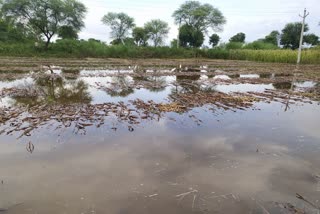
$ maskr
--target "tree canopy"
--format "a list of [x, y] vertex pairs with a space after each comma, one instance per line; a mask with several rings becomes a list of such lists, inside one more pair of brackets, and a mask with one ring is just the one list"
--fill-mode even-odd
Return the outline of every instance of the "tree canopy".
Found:
[[59, 30], [58, 31], [58, 36], [63, 39], [78, 39], [78, 34], [76, 30], [72, 27], [70, 26], [61, 26]]
[[196, 1], [186, 1], [185, 3], [180, 6], [180, 8], [175, 11], [174, 12], [172, 16], [173, 16], [176, 24], [185, 24], [194, 28], [202, 32], [207, 32], [210, 27], [213, 31], [218, 31], [222, 30], [223, 25], [227, 22], [221, 11], [209, 4], [201, 4], [200, 2]]
[[308, 34], [304, 36], [304, 42], [311, 45], [316, 45], [320, 44], [319, 37], [317, 35], [313, 34]]
[[154, 19], [156, 20], [152, 20], [146, 23], [145, 24], [144, 28], [151, 41], [153, 42], [154, 46], [155, 47], [156, 47], [162, 44], [164, 40], [167, 36], [169, 32], [170, 27], [169, 29], [168, 23], [158, 19]]
[[209, 39], [209, 44], [213, 45], [211, 46], [213, 47], [217, 46], [220, 40], [220, 39], [219, 35], [215, 34], [212, 34]]
[[263, 39], [263, 42], [270, 43], [276, 45], [278, 45], [278, 39], [280, 36], [280, 32], [278, 31], [273, 31]]
[[231, 42], [235, 42], [244, 43], [245, 41], [246, 35], [244, 33], [240, 32], [241, 33], [238, 33], [232, 37], [231, 37], [229, 41]]
[[68, 26], [72, 28], [77, 31], [81, 29], [84, 25], [83, 20], [86, 12], [86, 8], [84, 4], [75, 0], [4, 0], [2, 8], [5, 16], [14, 18], [17, 23], [25, 24], [31, 28], [36, 32], [40, 33], [45, 37], [46, 41], [46, 47], [47, 49], [53, 36], [57, 34], [59, 30], [62, 26]]
[[185, 24], [184, 25], [180, 27], [179, 34], [180, 45], [183, 47], [193, 47], [197, 48], [201, 46], [203, 44], [204, 40], [204, 34], [199, 30], [189, 25]]
[[136, 45], [141, 46], [147, 46], [148, 44], [149, 37], [148, 32], [144, 29], [146, 28], [140, 27], [135, 27], [132, 31], [132, 35]]
[[[302, 23], [298, 22], [294, 22], [296, 23], [288, 23], [284, 28], [282, 31], [281, 38], [281, 46], [282, 44], [284, 48], [290, 48], [294, 50], [295, 49], [299, 48], [300, 38], [302, 26]], [[309, 29], [308, 25], [306, 23], [304, 30], [304, 32], [307, 32]]]
[[123, 41], [128, 35], [130, 30], [135, 26], [134, 19], [126, 14], [121, 12], [122, 13], [117, 13], [109, 12], [107, 15], [103, 16], [102, 21], [103, 23], [111, 28], [111, 37], [116, 40]]
[[24, 42], [32, 39], [33, 35], [30, 35], [24, 25], [17, 23], [19, 24], [16, 24], [9, 20], [3, 19], [0, 18], [0, 41], [3, 42]]

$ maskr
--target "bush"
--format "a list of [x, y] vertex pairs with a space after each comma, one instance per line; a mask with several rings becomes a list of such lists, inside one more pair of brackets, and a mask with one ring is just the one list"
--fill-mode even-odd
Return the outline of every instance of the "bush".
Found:
[[242, 49], [244, 45], [244, 43], [236, 42], [230, 42], [226, 44], [225, 43], [225, 48], [228, 50], [238, 49]]
[[261, 41], [254, 41], [254, 42], [246, 44], [243, 48], [244, 49], [261, 50], [272, 50], [279, 49], [278, 46], [274, 45], [275, 44], [268, 43]]

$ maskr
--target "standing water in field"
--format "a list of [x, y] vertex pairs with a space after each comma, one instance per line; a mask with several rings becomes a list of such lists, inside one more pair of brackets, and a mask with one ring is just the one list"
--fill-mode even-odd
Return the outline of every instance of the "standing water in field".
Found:
[[320, 132], [319, 82], [307, 80], [298, 81], [291, 78], [284, 79], [272, 74], [240, 74], [190, 73], [160, 71], [137, 73], [131, 70], [115, 70], [101, 71], [57, 71], [53, 74], [24, 73], [0, 81], [0, 170], [0, 212], [10, 213], [140, 213], [318, 213], [320, 205]]

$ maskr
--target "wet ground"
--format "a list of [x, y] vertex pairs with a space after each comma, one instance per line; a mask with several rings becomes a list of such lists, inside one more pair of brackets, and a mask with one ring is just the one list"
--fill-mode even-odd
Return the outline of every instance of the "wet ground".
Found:
[[[303, 69], [282, 65], [267, 68], [264, 64], [245, 65], [231, 62], [230, 66], [220, 61], [191, 66], [171, 63], [156, 69], [152, 63], [143, 66], [120, 64], [107, 69], [94, 68], [89, 63], [86, 68], [78, 69], [72, 66], [67, 67], [38, 64], [30, 61], [39, 69], [29, 66], [13, 71], [6, 70], [0, 73], [0, 213], [109, 213], [113, 214], [140, 213], [319, 213], [320, 201], [320, 131], [320, 98], [319, 71], [316, 67], [306, 66], [307, 74]], [[101, 60], [98, 64], [108, 63]]]

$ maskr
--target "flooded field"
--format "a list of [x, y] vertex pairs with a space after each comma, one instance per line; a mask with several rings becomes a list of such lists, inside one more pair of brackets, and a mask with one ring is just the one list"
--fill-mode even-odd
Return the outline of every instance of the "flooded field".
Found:
[[192, 61], [177, 60], [167, 61], [75, 60], [66, 61], [60, 60], [18, 59], [2, 58], [0, 71], [0, 213], [53, 213], [108, 213], [113, 214], [142, 213], [250, 213], [254, 214], [283, 213], [320, 213], [320, 67], [307, 65], [299, 67], [282, 64], [266, 64], [226, 61]]

